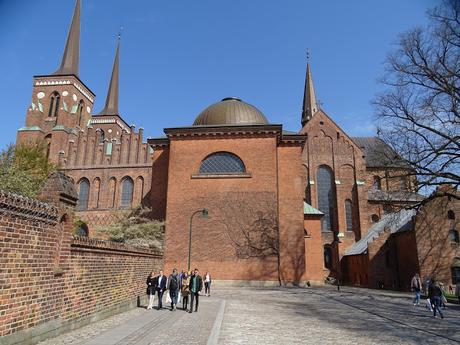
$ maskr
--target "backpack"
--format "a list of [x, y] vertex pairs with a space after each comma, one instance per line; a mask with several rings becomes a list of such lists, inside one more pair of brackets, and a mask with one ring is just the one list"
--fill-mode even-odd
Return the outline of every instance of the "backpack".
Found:
[[170, 285], [170, 290], [177, 290], [178, 288], [178, 286], [177, 277], [173, 276], [171, 276]]

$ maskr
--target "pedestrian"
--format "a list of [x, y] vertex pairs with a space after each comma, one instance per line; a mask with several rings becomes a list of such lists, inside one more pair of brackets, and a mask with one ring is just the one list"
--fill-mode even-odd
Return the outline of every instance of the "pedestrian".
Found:
[[146, 292], [148, 296], [148, 304], [147, 309], [152, 309], [153, 307], [154, 299], [156, 288], [157, 282], [157, 278], [155, 274], [155, 271], [152, 271], [147, 278], [146, 285], [147, 283], [147, 290]]
[[447, 302], [447, 298], [445, 297], [446, 293], [444, 285], [442, 282], [439, 282], [438, 284], [440, 288], [442, 293], [441, 300], [441, 306], [443, 310], [447, 309], [447, 305], [446, 307]]
[[196, 304], [195, 307], [195, 312], [199, 311], [198, 310], [199, 300], [199, 294], [202, 290], [203, 282], [198, 269], [195, 269], [192, 274], [190, 278], [190, 295], [191, 299], [190, 304], [190, 308], [189, 313], [193, 313], [193, 310], [194, 300]]
[[455, 293], [458, 299], [459, 305], [460, 303], [460, 281], [456, 283]]
[[174, 268], [171, 275], [169, 276], [168, 281], [167, 289], [169, 290], [169, 293], [171, 301], [171, 311], [177, 310], [176, 309], [177, 301], [179, 290], [179, 275], [177, 274], [177, 270], [178, 269]]
[[162, 308], [162, 301], [163, 295], [166, 289], [167, 279], [165, 275], [164, 277], [163, 270], [160, 270], [159, 275], [157, 278], [157, 284], [158, 304], [158, 310], [161, 310]]
[[182, 282], [181, 286], [181, 290], [183, 310], [188, 311], [187, 306], [188, 308], [188, 303], [190, 292], [190, 277], [191, 273], [190, 271], [188, 272], [183, 274]]
[[411, 281], [411, 288], [414, 293], [415, 291], [415, 296], [413, 302], [413, 304], [414, 306], [419, 305], [422, 286], [422, 285], [420, 277], [418, 273], [415, 273], [415, 274]]
[[440, 309], [441, 304], [442, 292], [442, 291], [439, 285], [435, 280], [436, 279], [432, 279], [429, 288], [429, 297], [431, 302], [433, 306], [433, 315], [436, 319], [436, 312], [438, 312], [441, 318], [442, 319], [443, 319], [443, 315]]
[[211, 277], [209, 273], [210, 272], [206, 272], [204, 279], [205, 288], [205, 292], [206, 296], [210, 296], [211, 281]]

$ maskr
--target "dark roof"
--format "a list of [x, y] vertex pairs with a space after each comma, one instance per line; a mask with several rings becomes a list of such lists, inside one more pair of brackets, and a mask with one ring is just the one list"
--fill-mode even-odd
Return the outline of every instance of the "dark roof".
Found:
[[194, 121], [193, 126], [216, 125], [266, 125], [270, 123], [268, 121], [261, 111], [259, 111], [256, 107], [244, 102], [240, 99], [232, 97], [228, 97], [219, 102], [212, 104], [201, 112]]
[[403, 190], [399, 191], [387, 191], [372, 189], [368, 190], [368, 201], [375, 201], [381, 203], [382, 201], [391, 202], [420, 202], [426, 198], [423, 195], [408, 191]]
[[109, 85], [105, 106], [97, 115], [119, 115], [118, 105], [119, 83], [119, 55], [120, 41], [118, 41], [113, 66], [112, 73]]
[[79, 64], [80, 35], [80, 0], [77, 0], [70, 28], [68, 34], [66, 44], [63, 55], [60, 67], [53, 75], [73, 75], [78, 76]]
[[411, 168], [409, 164], [398, 155], [391, 147], [378, 137], [353, 137], [352, 139], [356, 144], [364, 149], [365, 155], [366, 167], [371, 168], [394, 167], [407, 169]]

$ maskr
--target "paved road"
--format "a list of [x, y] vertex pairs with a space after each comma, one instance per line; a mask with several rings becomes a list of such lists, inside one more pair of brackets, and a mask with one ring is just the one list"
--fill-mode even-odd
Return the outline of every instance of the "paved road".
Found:
[[325, 288], [299, 289], [295, 288], [285, 289], [228, 288], [215, 290], [212, 297], [201, 297], [200, 312], [191, 314], [181, 311], [171, 312], [167, 310], [147, 310], [139, 308], [41, 343], [40, 345], [59, 345], [63, 344], [76, 345], [126, 345], [175, 344], [179, 341], [184, 344], [217, 344], [221, 345], [244, 344], [315, 344], [348, 344], [359, 345], [364, 344], [460, 344], [460, 306], [454, 305], [445, 310], [445, 320], [434, 319], [431, 314], [422, 307], [413, 307], [410, 298], [400, 294], [385, 293], [369, 290], [344, 289], [340, 292]]

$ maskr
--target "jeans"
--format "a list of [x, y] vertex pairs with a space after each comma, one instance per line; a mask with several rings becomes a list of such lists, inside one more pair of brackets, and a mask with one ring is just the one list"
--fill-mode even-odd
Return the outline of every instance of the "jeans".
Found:
[[174, 308], [175, 305], [177, 305], [178, 291], [179, 290], [170, 290], [169, 293], [170, 293], [171, 303], [171, 308]]
[[199, 300], [199, 293], [197, 292], [191, 292], [190, 295], [191, 296], [190, 311], [193, 311], [194, 300], [196, 300], [195, 312], [196, 311], [198, 310]]
[[442, 303], [441, 296], [435, 296], [432, 298], [433, 310], [433, 315], [436, 316], [436, 312], [438, 311], [442, 319], [443, 317], [443, 315], [440, 309], [441, 303]]
[[421, 291], [419, 290], [415, 290], [415, 296], [413, 302], [413, 303], [418, 305], [420, 301]]

